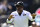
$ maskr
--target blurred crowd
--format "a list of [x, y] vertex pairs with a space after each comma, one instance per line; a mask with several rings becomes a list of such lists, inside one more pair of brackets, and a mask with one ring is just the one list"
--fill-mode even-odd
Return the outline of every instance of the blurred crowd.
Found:
[[1, 2], [0, 3], [0, 15], [8, 15], [13, 11], [15, 11], [15, 7], [13, 6], [12, 5], [14, 4], [10, 5], [12, 4], [7, 4], [9, 3], [5, 0]]
[[23, 1], [24, 3], [24, 10], [26, 10], [30, 12], [31, 12], [31, 14], [35, 13], [35, 12], [40, 6], [40, 0], [0, 0], [0, 21], [1, 19], [0, 23], [0, 25], [2, 21], [2, 23], [6, 22], [6, 20], [10, 14], [12, 12], [16, 10], [16, 8], [14, 4], [19, 1]]

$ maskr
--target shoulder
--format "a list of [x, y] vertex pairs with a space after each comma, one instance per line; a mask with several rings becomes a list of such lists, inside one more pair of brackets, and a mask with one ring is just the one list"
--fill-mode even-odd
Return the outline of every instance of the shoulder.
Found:
[[18, 12], [16, 11], [15, 11], [10, 14], [13, 15], [14, 15]]
[[28, 11], [24, 10], [23, 9], [24, 13], [28, 14], [32, 14]]

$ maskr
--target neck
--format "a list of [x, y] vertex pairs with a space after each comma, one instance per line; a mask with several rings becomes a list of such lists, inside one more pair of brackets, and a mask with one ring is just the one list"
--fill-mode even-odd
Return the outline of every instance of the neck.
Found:
[[23, 11], [19, 13], [18, 11], [18, 14], [21, 15]]

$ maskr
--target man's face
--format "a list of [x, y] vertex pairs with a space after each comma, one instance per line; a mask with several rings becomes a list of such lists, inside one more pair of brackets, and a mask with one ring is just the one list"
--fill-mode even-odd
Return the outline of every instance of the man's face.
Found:
[[23, 6], [18, 6], [17, 8], [16, 6], [18, 13], [21, 13], [23, 10]]

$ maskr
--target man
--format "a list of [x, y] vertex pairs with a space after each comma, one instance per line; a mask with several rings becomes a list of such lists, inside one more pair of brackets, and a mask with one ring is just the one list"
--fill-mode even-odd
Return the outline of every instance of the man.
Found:
[[12, 23], [13, 22], [14, 23], [14, 27], [28, 27], [28, 19], [32, 21], [33, 21], [32, 17], [30, 12], [23, 10], [23, 6], [24, 6], [22, 1], [18, 1], [20, 2], [17, 2], [16, 6], [17, 10], [11, 13], [8, 19], [7, 18], [7, 23]]

